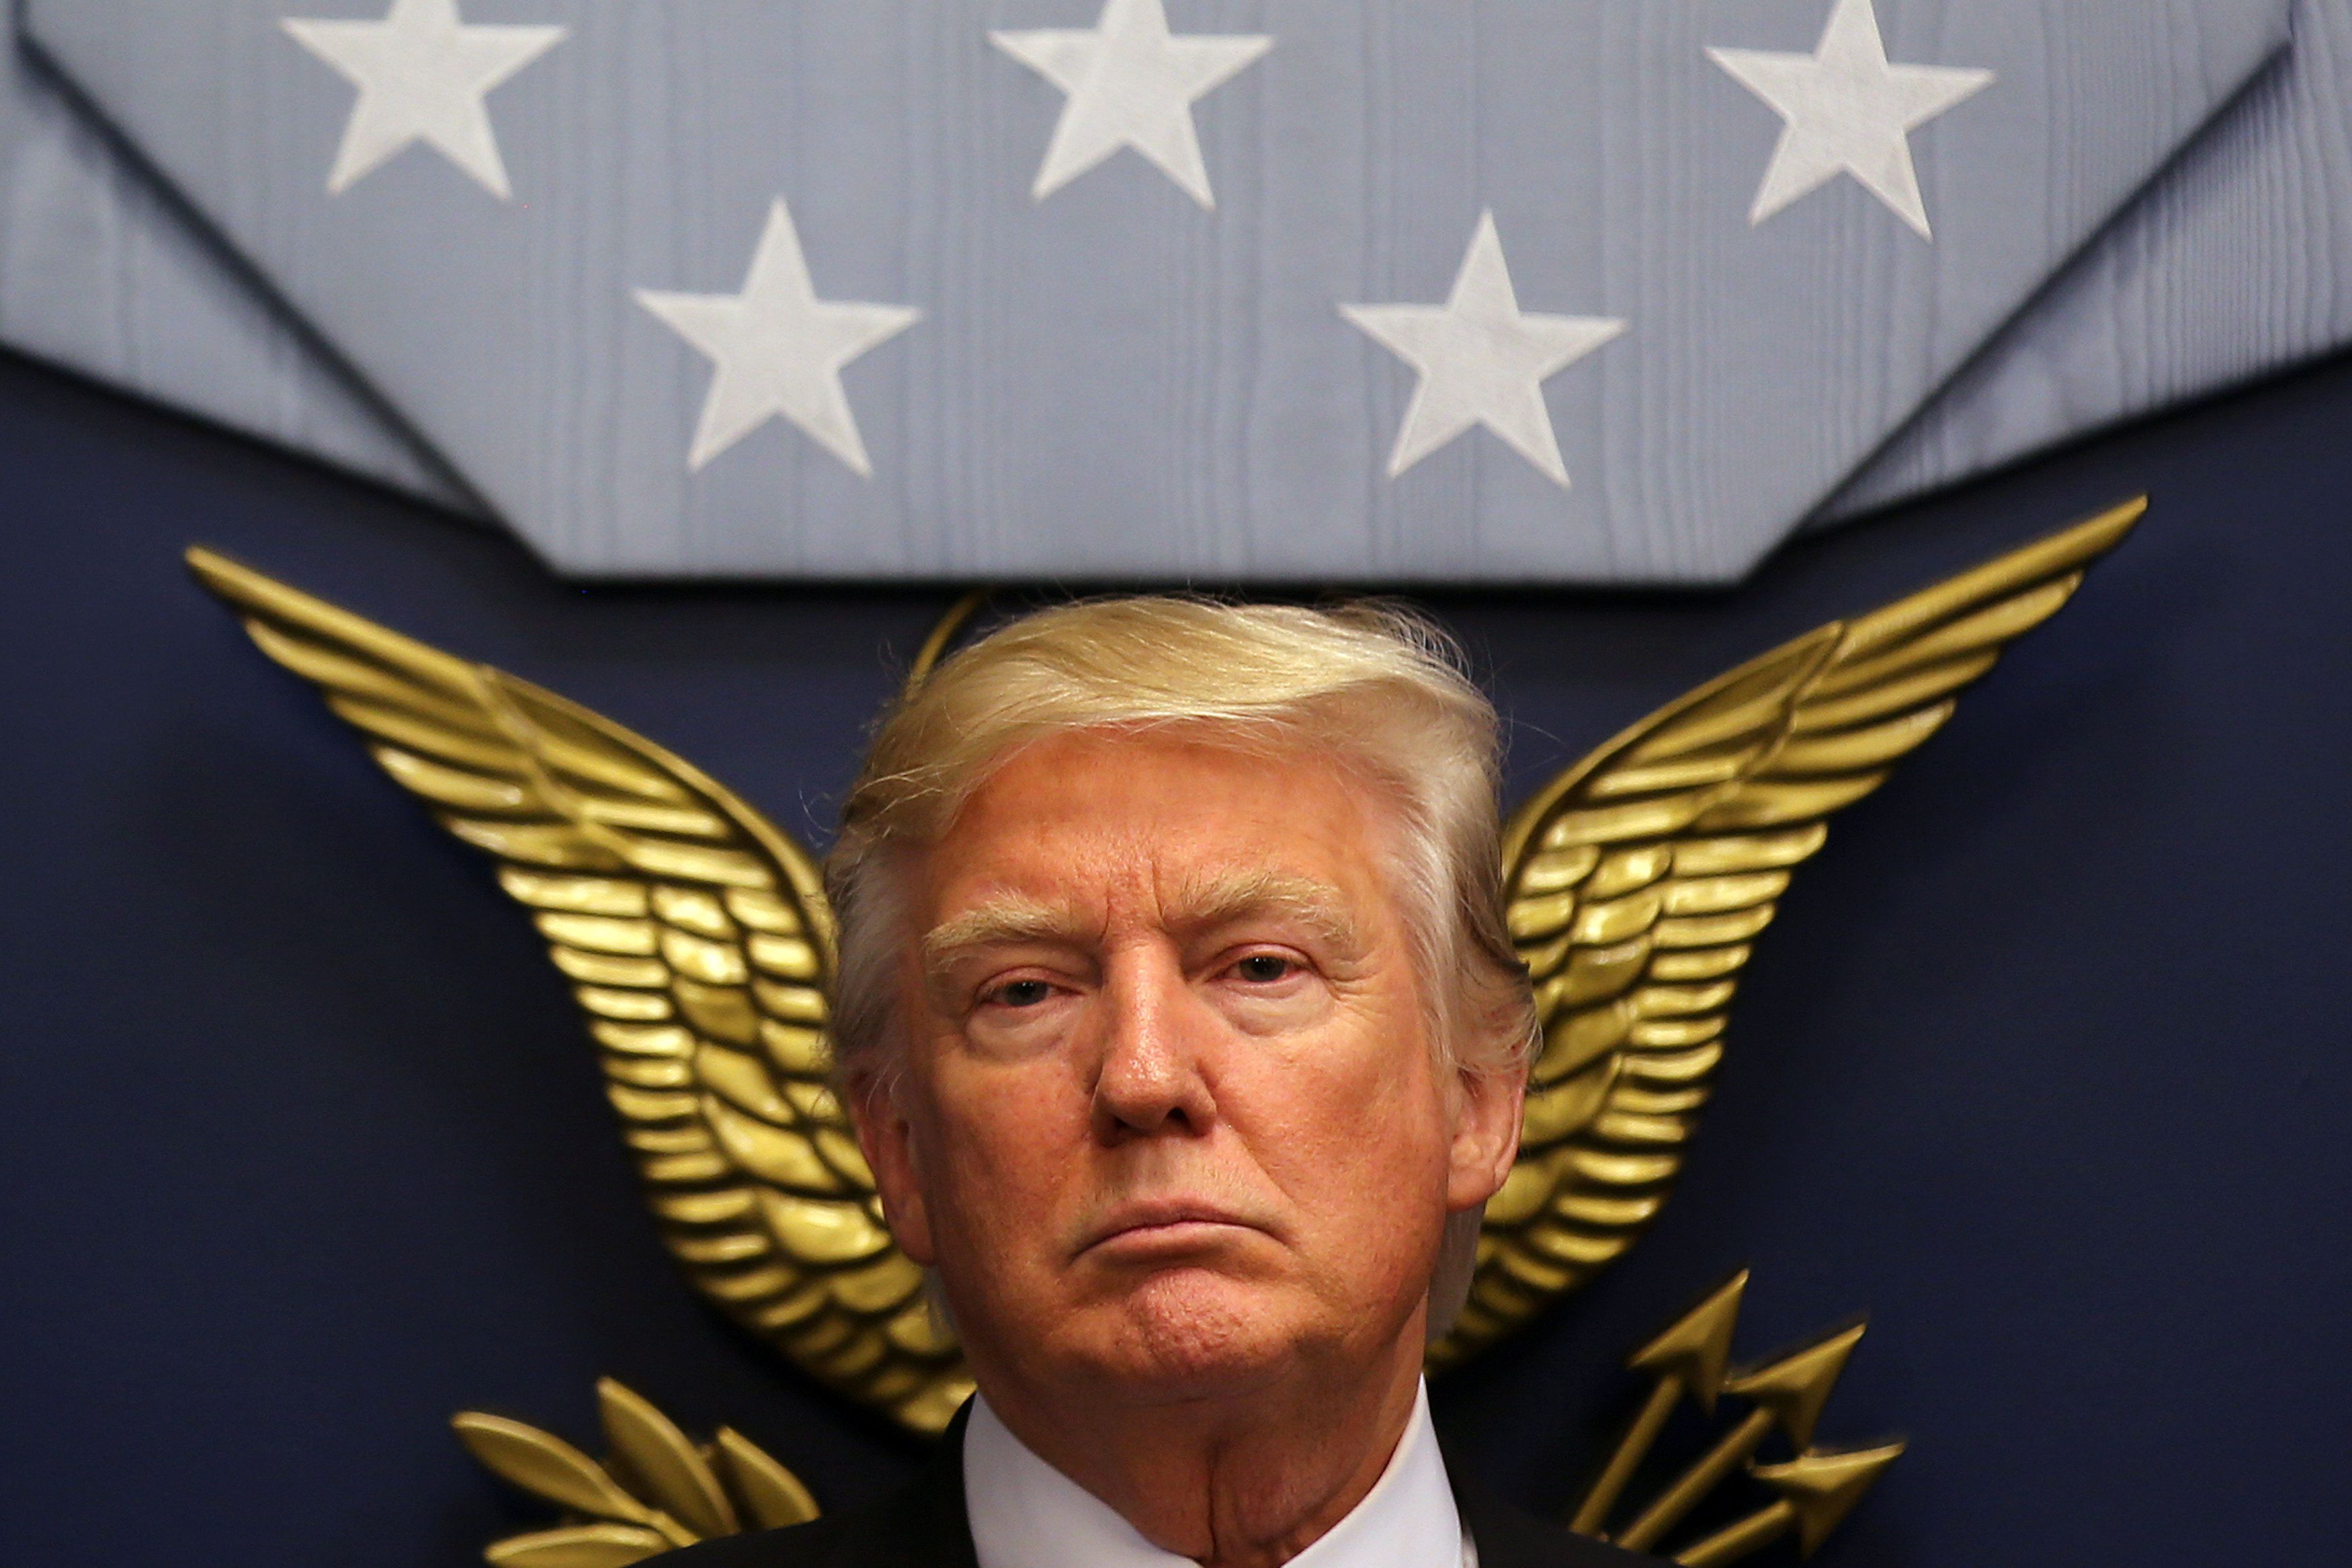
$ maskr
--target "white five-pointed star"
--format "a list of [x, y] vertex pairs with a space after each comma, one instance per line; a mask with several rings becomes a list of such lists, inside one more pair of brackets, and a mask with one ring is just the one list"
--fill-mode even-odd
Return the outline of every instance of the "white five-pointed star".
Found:
[[1627, 323], [1620, 319], [1520, 312], [1493, 214], [1483, 214], [1444, 306], [1340, 306], [1345, 318], [1415, 369], [1421, 378], [1405, 413], [1387, 473], [1392, 479], [1476, 423], [1486, 426], [1564, 489], [1570, 484], [1541, 390], [1545, 380], [1622, 334]]
[[1265, 36], [1171, 35], [1161, 0], [1107, 0], [1096, 28], [991, 32], [994, 46], [1034, 70], [1068, 95], [1032, 193], [1039, 202], [1124, 148], [1130, 147], [1163, 172], [1205, 209], [1215, 205], [1193, 119], [1192, 104], [1262, 57], [1275, 41]]
[[698, 470], [773, 415], [788, 419], [863, 477], [873, 471], [839, 376], [844, 367], [917, 321], [921, 312], [908, 307], [818, 300], [788, 204], [781, 197], [773, 203], [740, 295], [715, 295], [636, 290], [637, 300], [714, 362], [715, 370], [687, 462], [690, 471]]
[[329, 193], [339, 193], [416, 141], [428, 142], [501, 200], [510, 196], [509, 185], [484, 100], [487, 94], [566, 37], [562, 26], [465, 25], [455, 0], [394, 0], [382, 22], [282, 18], [281, 26], [301, 46], [360, 89], [327, 184]]
[[1955, 106], [1995, 80], [1990, 69], [1888, 64], [1872, 0], [1837, 0], [1813, 55], [1709, 47], [1710, 57], [1782, 117], [1785, 123], [1750, 212], [1751, 225], [1761, 222], [1843, 172], [1849, 173], [1924, 237], [1932, 236], [1908, 141], [1908, 132]]

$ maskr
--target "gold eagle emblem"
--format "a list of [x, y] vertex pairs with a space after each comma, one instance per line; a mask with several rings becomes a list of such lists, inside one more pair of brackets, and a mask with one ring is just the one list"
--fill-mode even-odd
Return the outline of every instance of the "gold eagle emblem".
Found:
[[[494, 858], [501, 887], [528, 908], [586, 1017], [613, 1102], [666, 1244], [700, 1292], [818, 1378], [926, 1433], [940, 1429], [971, 1388], [956, 1344], [928, 1311], [918, 1270], [895, 1246], [847, 1120], [827, 1083], [834, 927], [812, 856], [741, 798], [654, 741], [525, 680], [429, 647], [198, 548], [187, 559], [202, 583], [234, 607], [263, 653], [316, 685], [395, 781], [423, 800], [450, 832]], [[1431, 1357], [1443, 1364], [1488, 1343], [1622, 1255], [1665, 1202], [1717, 1070], [1738, 979], [1797, 866], [1821, 849], [1828, 817], [1865, 795], [1952, 714], [1957, 692], [1988, 672], [2009, 643], [2053, 614], [2145, 509], [2135, 501], [1862, 617], [1832, 622], [1735, 669], [1644, 718], [1559, 777], [1516, 814], [1503, 842], [1510, 931], [1533, 977], [1543, 1030], [1517, 1168], [1488, 1209], [1469, 1306]]]

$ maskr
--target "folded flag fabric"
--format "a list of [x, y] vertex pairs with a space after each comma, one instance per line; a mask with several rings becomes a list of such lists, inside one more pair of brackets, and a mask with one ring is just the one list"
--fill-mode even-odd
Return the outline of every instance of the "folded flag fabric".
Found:
[[339, 465], [467, 515], [478, 506], [424, 445], [407, 433], [162, 184], [128, 157], [45, 65], [12, 39], [0, 48], [0, 342], [37, 358]]
[[2296, 0], [2293, 43], [2083, 255], [1823, 507], [1822, 522], [1842, 521], [2011, 462], [2064, 440], [2303, 362], [2352, 342], [2352, 0]]
[[2286, 39], [2285, 0], [2172, 0], [2133, 7], [1916, 0], [1422, 5], [1410, 0], [878, 0], [858, 6], [459, 0], [30, 0], [23, 24], [121, 134], [501, 516], [558, 569], [586, 575], [1075, 578], [1554, 582], [1726, 580], [1748, 569], [1890, 437]]

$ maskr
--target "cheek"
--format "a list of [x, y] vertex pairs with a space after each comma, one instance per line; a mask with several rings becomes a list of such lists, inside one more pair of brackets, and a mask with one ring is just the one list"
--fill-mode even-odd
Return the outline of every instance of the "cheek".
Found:
[[927, 1131], [935, 1200], [987, 1229], [1020, 1228], [1022, 1217], [1034, 1216], [1067, 1181], [1077, 1166], [1076, 1146], [1088, 1134], [1087, 1105], [1068, 1089], [1066, 1069], [1053, 1060], [1033, 1060], [1011, 1064], [968, 1064], [942, 1074], [933, 1087], [935, 1113]]
[[1423, 1222], [1423, 1208], [1442, 1209], [1451, 1143], [1447, 1104], [1417, 1040], [1401, 1048], [1391, 1042], [1375, 1050], [1303, 1051], [1267, 1075], [1258, 1088], [1266, 1110], [1259, 1149], [1277, 1180], [1293, 1194], [1310, 1220], [1389, 1236]]

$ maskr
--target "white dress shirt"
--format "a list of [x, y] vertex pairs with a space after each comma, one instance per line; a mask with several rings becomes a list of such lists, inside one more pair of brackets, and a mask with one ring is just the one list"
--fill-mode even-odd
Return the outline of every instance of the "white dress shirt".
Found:
[[[1034, 1454], [995, 1416], [984, 1399], [975, 1397], [964, 1438], [962, 1460], [969, 1522], [980, 1568], [1190, 1568], [1192, 1561], [1157, 1548], [1115, 1511]], [[1477, 1568], [1475, 1550], [1460, 1519], [1430, 1417], [1424, 1385], [1404, 1434], [1372, 1490], [1334, 1527], [1291, 1561], [1286, 1568]]]

